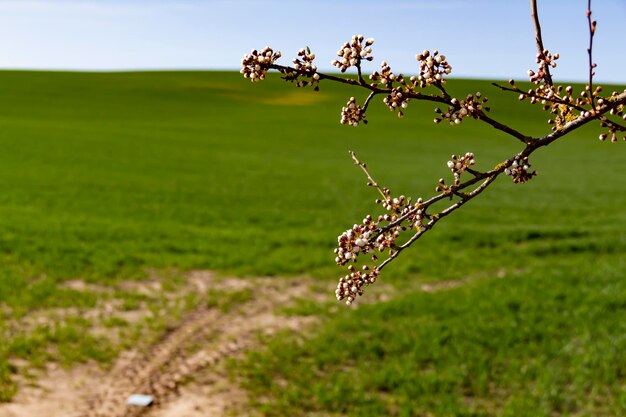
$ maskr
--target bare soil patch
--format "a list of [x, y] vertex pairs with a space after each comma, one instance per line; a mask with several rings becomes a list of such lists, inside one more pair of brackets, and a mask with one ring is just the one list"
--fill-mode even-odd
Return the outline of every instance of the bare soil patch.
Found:
[[[317, 321], [315, 317], [280, 314], [280, 310], [300, 298], [321, 296], [314, 290], [311, 279], [263, 278], [219, 278], [207, 271], [195, 271], [188, 274], [188, 281], [197, 293], [210, 293], [212, 299], [202, 298], [199, 304], [175, 324], [169, 327], [155, 343], [121, 353], [112, 368], [105, 370], [94, 364], [81, 364], [65, 370], [51, 364], [33, 383], [21, 381], [20, 390], [11, 403], [0, 405], [0, 417], [123, 417], [140, 416], [156, 417], [237, 415], [246, 406], [246, 394], [227, 377], [224, 361], [258, 345], [259, 335], [286, 329], [296, 332]], [[138, 393], [152, 395], [155, 403], [149, 407], [130, 406], [126, 403], [129, 395]], [[161, 290], [157, 282], [127, 284], [147, 292]], [[82, 287], [80, 282], [72, 282], [74, 288]], [[324, 297], [331, 293], [329, 288]]]

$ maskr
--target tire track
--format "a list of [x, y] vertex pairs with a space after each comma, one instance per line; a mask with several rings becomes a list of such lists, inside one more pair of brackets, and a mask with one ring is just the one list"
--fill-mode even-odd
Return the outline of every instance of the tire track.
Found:
[[[276, 315], [276, 310], [290, 302], [293, 298], [312, 292], [306, 280], [271, 279], [258, 278], [237, 281], [235, 288], [240, 289], [242, 285], [253, 287], [254, 297], [248, 301], [237, 305], [226, 313], [217, 308], [205, 307], [206, 302], [183, 318], [178, 326], [166, 332], [157, 343], [143, 351], [136, 350], [122, 354], [113, 369], [106, 375], [95, 392], [88, 395], [77, 417], [138, 417], [174, 398], [181, 384], [193, 378], [198, 372], [206, 370], [254, 345], [259, 331], [272, 332], [287, 328], [299, 330], [303, 325], [316, 320], [312, 317], [286, 316]], [[152, 407], [131, 406], [126, 404], [129, 395], [138, 393], [150, 395], [155, 399]]]

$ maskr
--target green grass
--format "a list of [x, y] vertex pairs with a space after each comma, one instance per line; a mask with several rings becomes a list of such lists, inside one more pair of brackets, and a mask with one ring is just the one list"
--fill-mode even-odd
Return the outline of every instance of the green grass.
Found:
[[[439, 176], [446, 175], [448, 155], [473, 150], [480, 166], [487, 169], [520, 146], [492, 129], [470, 120], [461, 127], [436, 126], [431, 123], [432, 106], [420, 102], [409, 108], [405, 120], [398, 120], [381, 106], [373, 106], [370, 126], [354, 129], [337, 125], [338, 111], [350, 90], [323, 88], [321, 94], [292, 89], [276, 80], [254, 86], [230, 73], [133, 73], [107, 74], [3, 72], [0, 79], [0, 143], [4, 151], [0, 172], [4, 187], [0, 200], [0, 254], [13, 264], [56, 278], [114, 279], [139, 274], [147, 267], [211, 268], [241, 274], [311, 274], [319, 277], [336, 272], [329, 261], [336, 234], [373, 209], [373, 194], [347, 156], [347, 149], [355, 149], [381, 182], [399, 194], [430, 195]], [[571, 218], [571, 206], [588, 207], [575, 223], [590, 239], [603, 233], [616, 233], [613, 226], [625, 220], [621, 210], [623, 198], [614, 191], [624, 185], [623, 160], [617, 147], [577, 135], [538, 154], [533, 161], [541, 176], [528, 185], [517, 187], [503, 180], [434, 238], [436, 243], [421, 245], [429, 258], [440, 254], [438, 243], [461, 239], [469, 228], [479, 240], [490, 241], [499, 234], [505, 239], [549, 226], [556, 231]], [[457, 82], [454, 90], [491, 92], [495, 115], [535, 133], [547, 128], [530, 106], [520, 106], [513, 97], [502, 96], [485, 82]], [[287, 105], [300, 102], [312, 96], [317, 101], [306, 105]], [[273, 104], [286, 95], [285, 104]], [[596, 209], [588, 200], [599, 200]]]
[[[320, 94], [293, 88], [275, 77], [254, 86], [238, 74], [210, 72], [101, 73], [19, 72], [0, 72], [0, 259], [0, 330], [9, 335], [0, 342], [0, 398], [7, 399], [13, 394], [11, 357], [29, 357], [11, 344], [20, 339], [31, 356], [67, 362], [110, 357], [73, 336], [76, 330], [88, 331], [89, 323], [69, 322], [70, 330], [51, 336], [16, 332], [8, 323], [39, 309], [92, 308], [98, 301], [94, 294], [61, 286], [64, 281], [77, 278], [107, 286], [146, 276], [146, 270], [205, 268], [236, 275], [311, 275], [330, 288], [341, 271], [334, 266], [332, 250], [339, 233], [375, 209], [375, 196], [346, 152], [354, 149], [379, 182], [398, 194], [432, 196], [438, 178], [450, 175], [445, 163], [452, 153], [475, 152], [478, 169], [488, 169], [521, 148], [518, 142], [471, 119], [456, 127], [433, 125], [432, 104], [412, 103], [401, 121], [377, 102], [370, 107], [369, 125], [355, 128], [338, 125], [340, 107], [357, 91], [322, 83]], [[334, 313], [308, 302], [291, 310], [326, 316], [324, 326], [303, 345], [291, 337], [281, 337], [264, 353], [257, 353], [246, 382], [266, 403], [257, 404], [269, 414], [294, 415], [311, 412], [359, 415], [549, 415], [624, 413], [624, 364], [616, 352], [624, 351], [624, 287], [626, 240], [626, 182], [623, 144], [598, 143], [596, 130], [588, 127], [534, 154], [531, 161], [539, 176], [523, 186], [502, 178], [481, 196], [443, 222], [384, 272], [383, 279], [406, 294], [398, 301]], [[459, 94], [480, 91], [489, 97], [493, 116], [531, 134], [549, 131], [543, 115], [536, 109], [496, 90], [486, 81], [453, 80], [449, 87]], [[415, 283], [478, 276], [487, 277], [465, 287], [434, 294], [415, 292]], [[131, 310], [146, 301], [138, 295], [113, 292]], [[109, 320], [105, 326], [129, 327], [123, 321]], [[62, 346], [74, 346], [77, 355], [63, 354]], [[232, 300], [215, 306], [227, 310]], [[500, 272], [512, 279], [492, 278]]]
[[326, 324], [318, 333], [302, 339], [288, 334], [271, 341], [268, 350], [254, 353], [236, 369], [250, 390], [256, 406], [267, 416], [316, 415], [385, 416], [542, 416], [565, 415], [613, 416], [626, 414], [626, 281], [626, 261], [586, 255], [577, 266], [547, 261], [542, 268], [468, 284], [463, 288], [435, 293], [412, 292], [401, 298], [384, 304], [363, 306], [356, 310], [342, 313]]

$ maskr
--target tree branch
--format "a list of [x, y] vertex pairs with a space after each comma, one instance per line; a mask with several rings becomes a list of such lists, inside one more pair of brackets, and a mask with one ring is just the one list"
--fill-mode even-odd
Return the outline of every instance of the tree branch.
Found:
[[[619, 117], [625, 119], [626, 91], [600, 96], [601, 87], [593, 88], [594, 67], [592, 52], [596, 23], [591, 18], [591, 0], [587, 1], [587, 17], [589, 28], [589, 80], [584, 92], [579, 96], [574, 95], [572, 86], [554, 86], [549, 67], [555, 67], [558, 54], [553, 55], [544, 47], [536, 0], [530, 0], [537, 50], [538, 73], [529, 70], [530, 80], [536, 87], [522, 92], [511, 79], [512, 88], [493, 83], [501, 90], [520, 94], [520, 101], [528, 98], [531, 104], [540, 103], [545, 111], [550, 114], [551, 133], [537, 137], [528, 136], [511, 127], [488, 116], [489, 107], [482, 107], [488, 100], [479, 93], [469, 94], [463, 99], [452, 98], [444, 87], [444, 76], [450, 73], [451, 69], [444, 56], [427, 50], [416, 56], [421, 65], [417, 77], [410, 77], [410, 82], [401, 74], [395, 75], [384, 61], [380, 73], [373, 71], [369, 82], [364, 79], [359, 57], [363, 57], [361, 48], [362, 36], [353, 37], [352, 50], [343, 49], [343, 61], [332, 62], [344, 72], [353, 65], [357, 67], [357, 78], [318, 73], [311, 63], [314, 58], [312, 54], [304, 56], [306, 66], [300, 67], [300, 60], [294, 61], [297, 68], [274, 64], [281, 54], [268, 47], [259, 53], [254, 49], [250, 55], [244, 55], [242, 73], [253, 81], [263, 80], [269, 68], [282, 72], [284, 80], [295, 81], [299, 87], [314, 85], [317, 91], [317, 83], [324, 79], [365, 89], [370, 92], [361, 108], [353, 96], [342, 110], [342, 123], [348, 122], [355, 126], [362, 121], [366, 124], [365, 113], [374, 96], [381, 94], [385, 95], [384, 103], [401, 117], [410, 99], [437, 103], [435, 123], [445, 120], [453, 124], [460, 124], [464, 118], [473, 117], [525, 144], [519, 152], [486, 172], [474, 170], [474, 153], [468, 152], [461, 156], [452, 155], [447, 165], [454, 175], [454, 184], [447, 184], [442, 178], [436, 188], [436, 194], [424, 202], [421, 197], [414, 203], [403, 195], [393, 198], [388, 188], [379, 185], [362, 162], [350, 151], [351, 157], [368, 178], [368, 185], [376, 188], [383, 198], [375, 201], [387, 211], [376, 218], [369, 215], [339, 236], [335, 261], [339, 266], [347, 265], [350, 272], [340, 279], [335, 294], [339, 300], [345, 299], [348, 304], [363, 293], [363, 287], [375, 282], [381, 270], [440, 221], [483, 192], [503, 173], [511, 177], [515, 183], [523, 183], [535, 176], [528, 158], [535, 151], [595, 120], [609, 132], [600, 134], [599, 139], [604, 140], [611, 134], [611, 141], [617, 141], [617, 132], [626, 132], [626, 126], [612, 119]], [[358, 270], [353, 266], [359, 256], [370, 254], [372, 263]], [[446, 199], [451, 201], [447, 207], [433, 214], [428, 212], [435, 204]], [[424, 95], [419, 89], [430, 86], [439, 91]], [[378, 264], [377, 250], [387, 257]], [[461, 184], [461, 178], [466, 173], [472, 177]], [[371, 45], [374, 40], [367, 39], [366, 46]], [[405, 232], [414, 234], [405, 237]]]

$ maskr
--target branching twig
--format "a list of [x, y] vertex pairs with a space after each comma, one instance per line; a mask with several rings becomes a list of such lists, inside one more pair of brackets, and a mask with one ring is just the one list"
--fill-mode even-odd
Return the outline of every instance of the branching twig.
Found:
[[407, 242], [400, 246], [384, 261], [377, 267], [378, 271], [381, 270], [394, 259], [404, 250], [409, 247], [414, 243], [429, 230], [431, 230], [436, 224], [440, 220], [453, 212], [478, 195], [488, 187], [503, 171], [503, 170], [494, 171], [480, 186], [473, 190], [455, 203], [438, 213], [438, 214], [431, 217], [430, 221], [414, 234]]
[[618, 95], [610, 102], [600, 107], [598, 107], [595, 114], [590, 113], [586, 116], [582, 116], [566, 124], [560, 129], [542, 137], [538, 138], [529, 146], [529, 150], [523, 156], [527, 156], [536, 149], [540, 147], [546, 146], [558, 139], [592, 121], [597, 119], [602, 115], [619, 106], [626, 104], [626, 91], [625, 91]]
[[[431, 197], [430, 199], [419, 204], [414, 208], [409, 211], [387, 225], [381, 228], [379, 232], [385, 232], [393, 228], [398, 226], [408, 218], [413, 215], [419, 210], [425, 210], [437, 202], [449, 197], [449, 193], [445, 192]], [[454, 187], [457, 190], [462, 190], [471, 186], [479, 182], [484, 179], [500, 173], [506, 168], [506, 161], [489, 172], [480, 174], [469, 180], [459, 185]]]
[[[382, 88], [366, 83], [362, 84], [358, 81], [351, 78], [346, 78], [324, 73], [316, 72], [320, 80], [327, 80], [349, 85], [366, 89], [371, 92], [366, 101], [367, 104], [374, 95], [383, 94], [387, 95], [392, 93], [392, 88]], [[476, 112], [476, 118], [481, 120], [498, 130], [502, 131], [524, 143], [528, 143], [531, 137], [520, 132], [515, 129], [487, 116], [484, 111]], [[451, 106], [456, 109], [460, 108], [458, 104], [454, 104], [453, 100], [442, 87], [440, 89], [446, 96], [440, 96], [428, 94], [424, 94], [420, 92], [407, 92], [406, 97], [415, 100], [430, 101]], [[282, 73], [298, 72], [294, 67], [272, 64], [270, 68], [275, 69]], [[305, 74], [309, 77], [313, 74]]]

